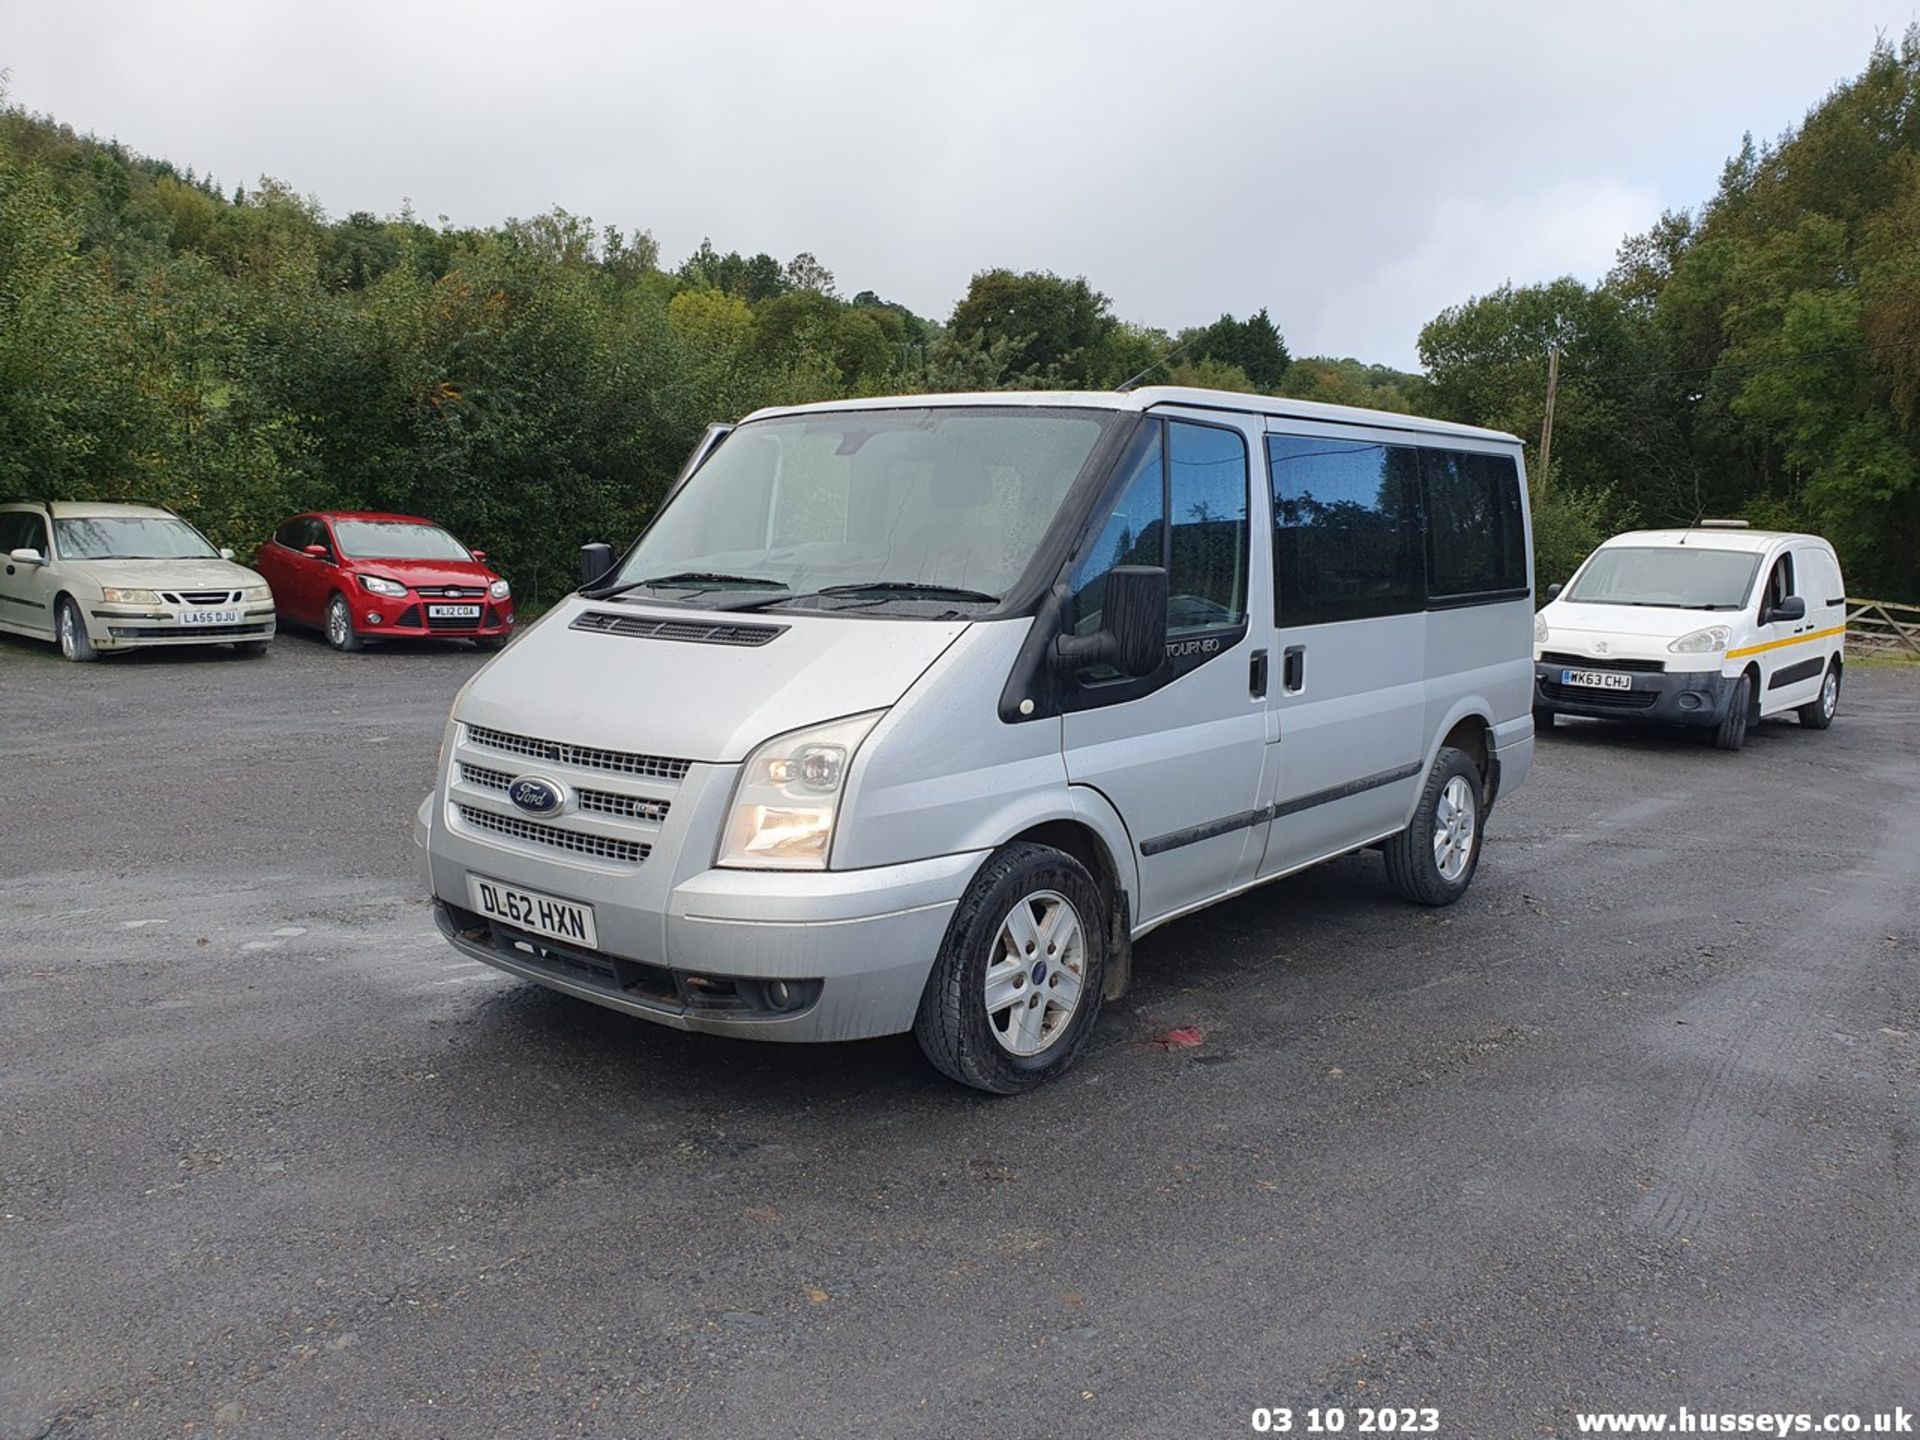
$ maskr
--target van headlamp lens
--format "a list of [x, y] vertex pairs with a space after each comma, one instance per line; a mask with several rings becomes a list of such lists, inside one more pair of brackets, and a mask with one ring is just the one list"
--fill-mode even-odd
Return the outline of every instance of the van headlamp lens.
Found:
[[1697, 654], [1714, 653], [1726, 650], [1731, 638], [1731, 631], [1726, 625], [1714, 625], [1696, 631], [1672, 641], [1668, 647], [1671, 652], [1681, 654]]
[[1536, 612], [1533, 623], [1533, 637], [1536, 645], [1543, 645], [1549, 642], [1550, 635], [1549, 628], [1542, 613]]
[[749, 755], [738, 780], [717, 863], [732, 868], [796, 870], [826, 868], [844, 782], [859, 746], [884, 712], [874, 711], [774, 737]]

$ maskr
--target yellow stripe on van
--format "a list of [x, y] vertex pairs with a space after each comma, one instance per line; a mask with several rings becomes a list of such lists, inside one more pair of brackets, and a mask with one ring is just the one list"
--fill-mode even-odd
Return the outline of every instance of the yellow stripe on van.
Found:
[[1726, 658], [1731, 660], [1791, 646], [1813, 642], [1845, 634], [1845, 625], [1787, 638], [1726, 651]]

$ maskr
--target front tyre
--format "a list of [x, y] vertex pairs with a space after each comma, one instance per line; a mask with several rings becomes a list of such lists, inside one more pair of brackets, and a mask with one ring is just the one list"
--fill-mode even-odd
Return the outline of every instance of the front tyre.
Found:
[[1736, 683], [1725, 715], [1713, 733], [1713, 743], [1716, 748], [1727, 751], [1738, 751], [1743, 748], [1747, 737], [1753, 702], [1753, 682], [1751, 674], [1742, 674]]
[[71, 597], [61, 596], [57, 604], [56, 625], [56, 636], [61, 654], [68, 661], [83, 663], [95, 661], [98, 657], [98, 652], [91, 641], [78, 605]]
[[982, 1091], [1007, 1095], [1027, 1090], [1062, 1072], [1077, 1059], [1091, 1034], [1100, 1007], [1108, 944], [1108, 902], [1082, 864], [1062, 851], [1029, 842], [1015, 842], [994, 853], [977, 874], [955, 911], [921, 1000], [913, 1032], [930, 1063], [954, 1080]]
[[325, 615], [325, 633], [328, 643], [335, 649], [344, 653], [358, 651], [361, 647], [361, 641], [354, 629], [350, 607], [344, 596], [336, 592], [329, 600]]
[[1383, 850], [1389, 882], [1402, 897], [1419, 904], [1438, 907], [1451, 904], [1464, 895], [1477, 868], [1482, 839], [1481, 820], [1484, 810], [1484, 783], [1479, 770], [1467, 753], [1451, 747], [1442, 747], [1423, 788], [1410, 826], [1385, 843]]
[[1842, 672], [1839, 660], [1830, 663], [1822, 682], [1821, 691], [1815, 700], [1797, 708], [1797, 712], [1801, 725], [1816, 730], [1824, 730], [1830, 727], [1837, 712]]

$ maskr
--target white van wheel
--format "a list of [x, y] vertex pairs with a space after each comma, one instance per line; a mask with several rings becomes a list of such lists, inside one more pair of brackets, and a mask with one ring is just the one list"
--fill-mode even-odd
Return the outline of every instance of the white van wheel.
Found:
[[1754, 689], [1751, 675], [1744, 674], [1739, 677], [1729, 701], [1726, 714], [1713, 733], [1713, 743], [1716, 748], [1728, 751], [1737, 751], [1743, 748], [1746, 740], [1754, 701]]
[[929, 1060], [952, 1079], [982, 1090], [1005, 1095], [1029, 1089], [1068, 1068], [1089, 1039], [1100, 1006], [1106, 958], [1107, 904], [1092, 878], [1076, 859], [1051, 847], [1021, 841], [996, 852], [982, 868], [956, 909], [921, 1001], [913, 1032]]
[[1799, 707], [1797, 712], [1801, 725], [1821, 731], [1830, 727], [1836, 714], [1841, 682], [1841, 667], [1838, 660], [1830, 663], [1823, 680], [1820, 692], [1814, 701]]
[[1410, 826], [1386, 842], [1382, 848], [1390, 883], [1401, 896], [1422, 905], [1439, 906], [1453, 903], [1465, 893], [1475, 873], [1481, 849], [1484, 782], [1471, 757], [1456, 748], [1443, 747], [1424, 785]]

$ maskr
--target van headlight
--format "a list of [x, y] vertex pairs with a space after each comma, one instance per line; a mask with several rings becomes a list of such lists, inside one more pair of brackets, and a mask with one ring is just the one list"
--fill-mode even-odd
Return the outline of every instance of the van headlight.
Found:
[[1536, 612], [1533, 623], [1533, 637], [1536, 645], [1545, 645], [1549, 640], [1550, 635], [1549, 628], [1542, 612]]
[[1727, 649], [1731, 636], [1731, 631], [1726, 625], [1713, 625], [1690, 633], [1671, 642], [1668, 647], [1671, 652], [1679, 654], [1700, 654], [1720, 652]]
[[717, 862], [726, 867], [787, 870], [826, 869], [841, 795], [855, 752], [885, 711], [875, 711], [776, 736], [749, 754], [737, 783]]

